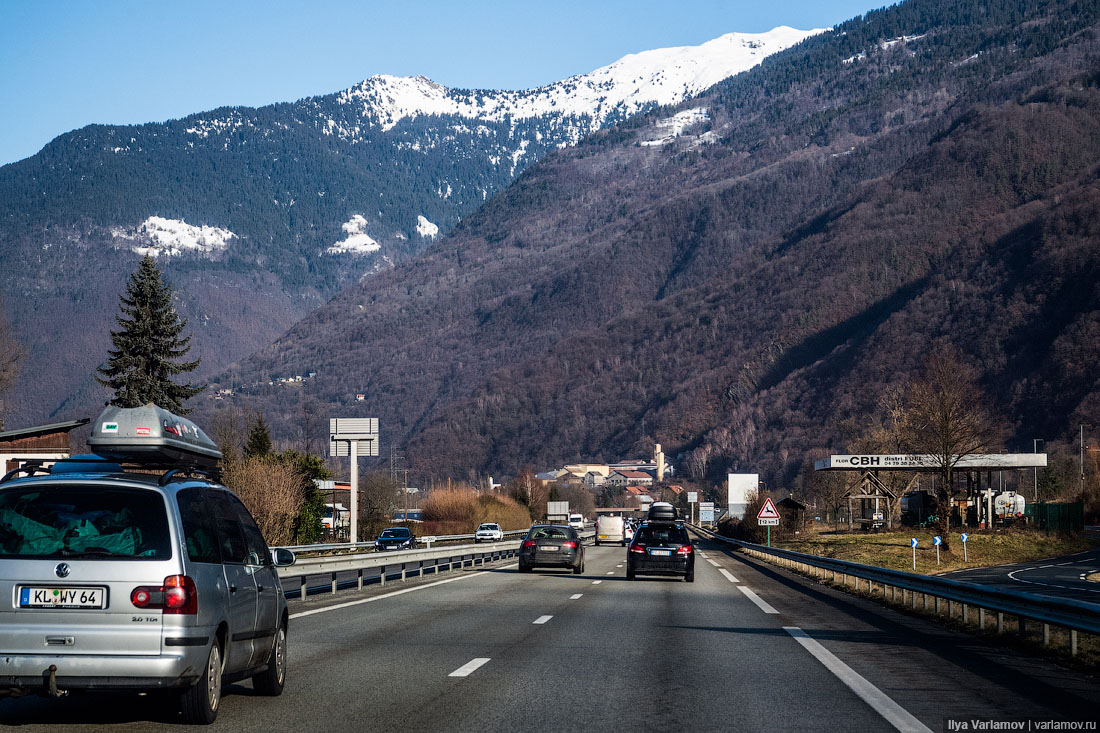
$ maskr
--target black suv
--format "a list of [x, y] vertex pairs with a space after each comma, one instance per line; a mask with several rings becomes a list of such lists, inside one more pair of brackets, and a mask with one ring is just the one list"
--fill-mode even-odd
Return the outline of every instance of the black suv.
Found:
[[693, 582], [695, 557], [693, 546], [682, 523], [674, 521], [651, 520], [642, 524], [635, 533], [628, 549], [626, 576], [628, 580], [634, 580], [638, 574], [647, 575], [682, 575], [686, 582]]

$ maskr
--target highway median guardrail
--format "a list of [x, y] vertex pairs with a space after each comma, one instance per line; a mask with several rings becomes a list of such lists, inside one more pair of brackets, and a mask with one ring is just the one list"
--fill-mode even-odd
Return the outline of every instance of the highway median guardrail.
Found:
[[960, 617], [969, 623], [971, 607], [977, 609], [978, 625], [984, 631], [986, 611], [994, 613], [997, 633], [1003, 633], [1005, 614], [1017, 618], [1021, 635], [1025, 634], [1026, 620], [1042, 623], [1044, 646], [1049, 646], [1051, 625], [1069, 630], [1069, 652], [1075, 656], [1078, 649], [1078, 631], [1100, 636], [1100, 604], [987, 587], [977, 584], [934, 576], [927, 576], [812, 555], [731, 539], [693, 525], [694, 532], [711, 539], [736, 547], [754, 557], [785, 566], [809, 576], [855, 588], [858, 593], [862, 581], [867, 581], [867, 593], [874, 594], [878, 584], [882, 598], [897, 603], [899, 590], [901, 604], [917, 608], [919, 595], [922, 609], [927, 609], [929, 599], [933, 599], [935, 613], [939, 615], [941, 601], [946, 600], [948, 616], [955, 617], [954, 604], [961, 606]]
[[[440, 572], [480, 565], [516, 556], [522, 540], [518, 537], [497, 542], [453, 545], [432, 548], [391, 551], [362, 551], [375, 548], [372, 542], [293, 546], [272, 549], [287, 549], [300, 554], [293, 565], [278, 568], [280, 580], [288, 597], [296, 594], [304, 600], [312, 588], [315, 593], [325, 591], [336, 593], [342, 587], [362, 590], [366, 582], [376, 582], [384, 586], [389, 579], [405, 581], [411, 576], [423, 577], [426, 572], [436, 574]], [[359, 548], [358, 552], [351, 551], [340, 554], [307, 555], [306, 553], [353, 549]], [[435, 537], [436, 541], [462, 539], [472, 540], [474, 535], [458, 535], [446, 537]], [[526, 535], [528, 530], [505, 531], [505, 535]], [[585, 531], [581, 533], [582, 539], [593, 537], [594, 532]], [[323, 585], [318, 582], [323, 576], [326, 580]], [[316, 584], [310, 585], [312, 579]]]

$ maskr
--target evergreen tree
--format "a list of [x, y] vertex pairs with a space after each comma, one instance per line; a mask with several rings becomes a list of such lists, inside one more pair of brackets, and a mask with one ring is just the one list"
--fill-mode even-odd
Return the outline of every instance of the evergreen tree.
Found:
[[110, 333], [113, 345], [106, 364], [98, 368], [97, 382], [115, 391], [109, 404], [121, 407], [136, 407], [151, 403], [177, 414], [187, 414], [182, 402], [202, 392], [205, 387], [172, 382], [172, 376], [194, 370], [200, 363], [199, 359], [188, 362], [179, 361], [190, 351], [190, 335], [179, 338], [187, 323], [177, 315], [172, 303], [172, 291], [152, 257], [146, 255], [128, 282], [125, 294], [120, 297], [120, 315], [115, 318], [121, 329]]
[[244, 449], [244, 454], [246, 458], [256, 458], [265, 456], [270, 454], [272, 450], [272, 443], [269, 431], [264, 421], [261, 413], [257, 413], [257, 419], [250, 429]]

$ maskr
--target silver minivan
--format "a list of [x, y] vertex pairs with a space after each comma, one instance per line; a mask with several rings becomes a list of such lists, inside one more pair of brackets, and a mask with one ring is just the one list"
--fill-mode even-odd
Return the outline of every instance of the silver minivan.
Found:
[[[0, 694], [62, 694], [71, 689], [178, 690], [185, 722], [208, 723], [216, 719], [223, 683], [250, 678], [257, 693], [276, 696], [282, 692], [286, 676], [288, 611], [275, 566], [294, 563], [293, 553], [279, 549], [273, 557], [249, 511], [233, 493], [195, 466], [156, 473], [128, 472], [112, 459], [90, 455], [56, 462], [45, 475], [19, 477], [10, 471], [0, 485]], [[166, 421], [171, 414], [155, 407], [157, 420]], [[187, 462], [179, 450], [172, 451], [176, 463]], [[149, 465], [147, 446], [142, 465]], [[175, 429], [186, 433], [183, 420]]]

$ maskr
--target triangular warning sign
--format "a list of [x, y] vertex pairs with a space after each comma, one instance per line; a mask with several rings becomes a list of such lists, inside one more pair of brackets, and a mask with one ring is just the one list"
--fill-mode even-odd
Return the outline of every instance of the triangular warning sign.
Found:
[[758, 513], [757, 518], [760, 519], [780, 519], [780, 516], [775, 505], [770, 497], [765, 499], [765, 503]]

